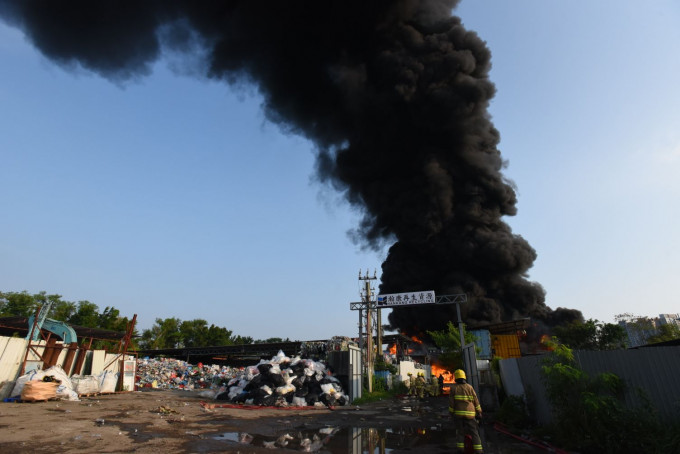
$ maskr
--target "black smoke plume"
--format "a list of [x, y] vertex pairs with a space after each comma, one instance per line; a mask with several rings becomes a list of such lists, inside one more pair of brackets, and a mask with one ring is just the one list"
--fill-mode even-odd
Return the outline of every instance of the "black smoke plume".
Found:
[[[68, 1], [0, 0], [0, 18], [19, 28], [46, 57], [67, 68], [85, 68], [119, 84], [149, 74], [153, 63], [167, 55], [183, 53], [193, 73], [235, 85], [255, 83], [264, 99], [263, 107], [268, 118], [286, 131], [301, 134], [316, 143], [318, 177], [342, 193], [349, 203], [364, 214], [352, 236], [363, 246], [377, 249], [392, 243], [382, 269], [381, 293], [435, 290], [438, 294], [467, 293], [470, 301], [462, 310], [467, 324], [497, 322], [528, 316], [553, 324], [582, 317], [579, 311], [547, 308], [543, 287], [526, 279], [537, 254], [523, 238], [513, 233], [501, 217], [516, 215], [516, 195], [511, 183], [503, 177], [504, 162], [497, 147], [500, 139], [487, 110], [495, 89], [488, 77], [491, 54], [483, 41], [451, 14], [457, 0], [228, 1], [164, 0], [72, 0]], [[411, 334], [441, 328], [456, 315], [453, 306], [394, 309], [389, 323]]]

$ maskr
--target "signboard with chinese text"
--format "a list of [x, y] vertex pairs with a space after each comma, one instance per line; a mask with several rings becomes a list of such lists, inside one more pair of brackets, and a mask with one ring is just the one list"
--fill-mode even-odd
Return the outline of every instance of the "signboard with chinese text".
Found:
[[435, 291], [418, 291], [416, 292], [390, 294], [378, 295], [377, 300], [377, 308], [411, 305], [430, 304], [435, 304]]

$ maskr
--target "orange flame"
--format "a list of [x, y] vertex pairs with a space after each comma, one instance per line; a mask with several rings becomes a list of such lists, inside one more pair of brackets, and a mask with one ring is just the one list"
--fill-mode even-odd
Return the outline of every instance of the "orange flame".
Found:
[[389, 347], [389, 353], [393, 355], [396, 355], [397, 353], [397, 347], [396, 343]]
[[435, 364], [431, 364], [431, 372], [432, 376], [437, 377], [441, 374], [444, 378], [444, 383], [454, 383], [455, 380], [453, 374], [449, 371]]
[[554, 346], [550, 345], [551, 338], [549, 335], [545, 334], [543, 335], [542, 335], [540, 339], [540, 343], [545, 350], [552, 351], [554, 350]]
[[447, 370], [436, 364], [431, 364], [431, 372], [432, 376], [438, 378], [441, 373], [444, 379], [444, 386], [442, 391], [444, 395], [449, 394], [450, 390], [450, 386], [446, 386], [455, 382], [455, 378], [451, 372]]
[[411, 336], [411, 340], [413, 340], [413, 341], [418, 343], [421, 344], [424, 342], [415, 336]]

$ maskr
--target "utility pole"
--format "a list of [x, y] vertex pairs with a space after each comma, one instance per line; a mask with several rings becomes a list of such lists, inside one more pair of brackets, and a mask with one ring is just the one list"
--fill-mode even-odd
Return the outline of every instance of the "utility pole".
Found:
[[470, 373], [471, 367], [467, 362], [464, 353], [465, 342], [464, 337], [464, 325], [462, 321], [461, 313], [460, 308], [460, 303], [456, 303], [456, 308], [458, 320], [458, 326], [460, 339], [461, 357], [463, 359], [465, 368], [467, 373]]
[[364, 281], [364, 289], [361, 293], [362, 298], [366, 305], [366, 333], [367, 337], [366, 348], [367, 353], [366, 358], [366, 362], [368, 385], [368, 389], [369, 393], [372, 392], [373, 365], [374, 361], [373, 354], [373, 342], [372, 321], [371, 304], [373, 301], [373, 295], [371, 285], [371, 281], [377, 279], [376, 270], [371, 278], [368, 271], [368, 269], [363, 277], [360, 270], [358, 280]]

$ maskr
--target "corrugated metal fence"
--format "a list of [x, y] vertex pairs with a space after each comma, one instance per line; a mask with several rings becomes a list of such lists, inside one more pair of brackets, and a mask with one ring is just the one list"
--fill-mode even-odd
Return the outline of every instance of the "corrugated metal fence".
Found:
[[[7, 397], [15, 380], [20, 372], [26, 353], [29, 341], [22, 338], [0, 336], [0, 399]], [[79, 371], [71, 370], [65, 372], [70, 375], [75, 374], [97, 375], [104, 370], [119, 372], [119, 355], [105, 352], [104, 350], [91, 350], [86, 353], [87, 357]], [[42, 361], [33, 351], [29, 349], [27, 360], [27, 370], [37, 367], [42, 368]], [[66, 354], [65, 348], [60, 354], [56, 364], [63, 367]], [[33, 343], [42, 345], [35, 349], [42, 354], [44, 341]]]
[[[657, 409], [660, 419], [667, 422], [680, 421], [680, 346], [647, 348], [609, 351], [574, 351], [574, 358], [579, 367], [591, 376], [606, 372], [615, 374], [624, 380], [626, 384], [625, 402], [631, 408], [638, 407], [645, 397]], [[551, 409], [547, 399], [541, 373], [541, 356], [526, 357], [501, 360], [501, 377], [506, 390], [510, 394], [519, 394], [523, 391], [527, 402], [538, 422], [542, 424], [549, 423], [552, 419]], [[642, 398], [638, 391], [642, 391]]]

